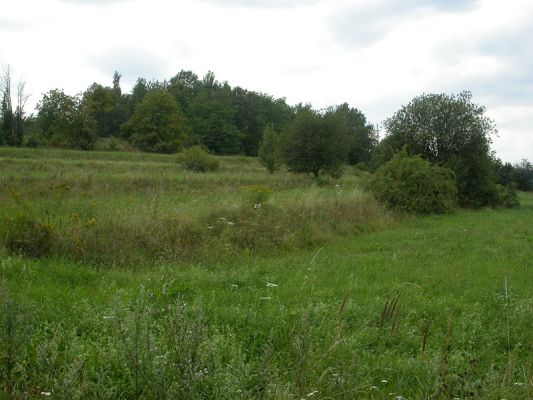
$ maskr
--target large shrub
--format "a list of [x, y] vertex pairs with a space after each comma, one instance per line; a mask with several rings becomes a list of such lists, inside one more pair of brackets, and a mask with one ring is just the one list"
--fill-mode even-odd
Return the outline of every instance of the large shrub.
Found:
[[453, 170], [434, 165], [418, 156], [409, 157], [405, 149], [394, 155], [392, 159], [379, 168], [369, 181], [369, 188], [378, 200], [391, 208], [406, 212], [421, 214], [438, 213], [444, 213], [452, 211], [456, 205], [457, 191]]
[[183, 165], [186, 170], [194, 172], [204, 172], [213, 171], [218, 169], [219, 165], [218, 161], [200, 146], [196, 145], [189, 148], [181, 152], [178, 156], [178, 162]]

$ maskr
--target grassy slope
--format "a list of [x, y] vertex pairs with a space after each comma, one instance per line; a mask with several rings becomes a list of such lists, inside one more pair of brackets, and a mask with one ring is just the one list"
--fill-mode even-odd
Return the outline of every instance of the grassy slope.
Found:
[[[134, 299], [144, 298], [143, 309], [158, 308], [178, 299], [202, 308], [213, 349], [209, 350], [224, 358], [217, 368], [224, 371], [224, 379], [215, 374], [211, 379], [223, 392], [200, 385], [186, 395], [190, 398], [203, 391], [213, 397], [301, 398], [316, 391], [312, 398], [392, 398], [398, 395], [408, 398], [530, 398], [533, 394], [533, 289], [533, 195], [522, 195], [522, 209], [458, 213], [454, 215], [411, 219], [386, 230], [336, 240], [319, 249], [299, 250], [282, 255], [248, 257], [243, 253], [196, 265], [178, 265], [161, 262], [147, 270], [120, 270], [98, 269], [77, 263], [48, 259], [34, 260], [2, 256], [0, 277], [14, 302], [23, 305], [34, 318], [32, 346], [43, 344], [30, 354], [56, 350], [57, 365], [49, 368], [34, 360], [26, 378], [27, 390], [37, 397], [40, 390], [52, 390], [57, 397], [88, 397], [98, 392], [100, 398], [134, 397], [131, 361], [118, 350], [128, 345], [112, 342], [118, 332], [108, 326], [124, 306], [135, 316]], [[87, 366], [84, 384], [68, 381], [70, 370], [59, 365], [75, 365], [79, 357]], [[399, 314], [383, 315], [384, 305], [401, 292]], [[146, 383], [138, 388], [146, 398], [156, 396]], [[155, 327], [166, 317], [150, 315], [147, 321]], [[78, 332], [74, 339], [68, 333], [72, 330]], [[122, 373], [113, 372], [114, 362]], [[156, 338], [162, 332], [154, 329]]]

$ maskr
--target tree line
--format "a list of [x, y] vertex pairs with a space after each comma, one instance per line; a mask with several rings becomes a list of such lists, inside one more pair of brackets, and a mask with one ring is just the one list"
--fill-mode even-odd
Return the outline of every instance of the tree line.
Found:
[[[466, 207], [481, 207], [495, 203], [497, 195], [496, 185], [514, 185], [523, 190], [533, 190], [533, 168], [528, 160], [513, 164], [501, 162], [490, 149], [491, 139], [496, 133], [495, 124], [487, 115], [484, 107], [474, 103], [470, 91], [457, 94], [422, 94], [404, 106], [384, 123], [386, 134], [380, 141], [378, 130], [367, 121], [364, 113], [346, 103], [317, 111], [307, 104], [288, 105], [284, 99], [219, 82], [212, 71], [199, 78], [194, 72], [182, 70], [167, 81], [148, 81], [139, 77], [129, 94], [121, 90], [121, 74], [114, 72], [111, 87], [94, 83], [81, 93], [72, 96], [59, 89], [53, 89], [44, 94], [36, 106], [36, 114], [26, 115], [24, 107], [27, 99], [24, 82], [16, 85], [16, 96], [12, 96], [12, 78], [8, 67], [3, 73], [0, 87], [2, 99], [0, 145], [54, 146], [90, 150], [102, 139], [115, 138], [140, 151], [171, 153], [195, 146], [201, 146], [212, 154], [258, 156], [271, 173], [283, 163], [290, 171], [315, 175], [327, 174], [337, 178], [346, 162], [374, 172], [403, 150], [407, 156], [419, 156], [437, 166], [448, 168], [453, 172], [458, 191], [459, 204]], [[11, 97], [16, 97], [15, 106]]]
[[[17, 114], [22, 123], [18, 123], [17, 140], [12, 140], [9, 105], [2, 109], [3, 132], [0, 143], [10, 145], [28, 144], [36, 146], [43, 145], [91, 150], [100, 138], [119, 138], [127, 141], [132, 147], [143, 151], [172, 153], [194, 145], [201, 145], [213, 154], [222, 155], [242, 154], [248, 156], [256, 156], [266, 127], [277, 132], [284, 132], [294, 119], [301, 105], [290, 107], [283, 98], [275, 98], [266, 94], [231, 86], [226, 82], [218, 82], [213, 72], [208, 72], [201, 80], [194, 72], [182, 70], [167, 81], [148, 81], [142, 78], [137, 80], [130, 93], [124, 93], [120, 86], [121, 74], [114, 72], [111, 86], [94, 83], [83, 92], [76, 95], [70, 95], [59, 89], [53, 89], [44, 94], [36, 106], [36, 115], [24, 116], [23, 105], [17, 108]], [[375, 142], [367, 140], [375, 135], [374, 129], [359, 110], [344, 104], [338, 107], [350, 122], [353, 136], [350, 162], [366, 162]], [[2, 99], [11, 99], [10, 89], [2, 91]], [[9, 87], [10, 76], [4, 76], [4, 86]]]

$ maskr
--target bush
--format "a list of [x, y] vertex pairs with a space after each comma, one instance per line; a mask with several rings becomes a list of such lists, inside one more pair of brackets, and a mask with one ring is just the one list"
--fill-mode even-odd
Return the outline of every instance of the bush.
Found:
[[457, 200], [457, 189], [453, 172], [449, 169], [434, 165], [418, 156], [409, 157], [405, 149], [394, 155], [392, 159], [379, 168], [369, 180], [369, 188], [379, 201], [394, 209], [406, 212], [422, 214], [451, 212], [455, 207]]
[[200, 146], [193, 146], [181, 152], [178, 156], [178, 162], [182, 164], [186, 170], [196, 172], [203, 172], [214, 171], [218, 169], [219, 165], [218, 161]]
[[518, 196], [516, 189], [516, 185], [503, 185], [497, 184], [496, 186], [497, 200], [496, 198], [497, 205], [507, 208], [514, 208], [519, 206], [520, 204]]
[[258, 151], [259, 160], [266, 168], [269, 173], [273, 174], [280, 164], [281, 154], [279, 140], [276, 133], [271, 126], [267, 126], [263, 134], [263, 139]]
[[263, 204], [267, 202], [271, 194], [272, 190], [265, 186], [261, 185], [248, 185], [240, 188], [245, 192], [246, 196], [248, 202], [256, 207], [260, 207], [262, 203]]
[[45, 140], [44, 139], [41, 135], [37, 134], [34, 133], [27, 137], [24, 144], [27, 147], [32, 148], [36, 148], [41, 147], [45, 144]]

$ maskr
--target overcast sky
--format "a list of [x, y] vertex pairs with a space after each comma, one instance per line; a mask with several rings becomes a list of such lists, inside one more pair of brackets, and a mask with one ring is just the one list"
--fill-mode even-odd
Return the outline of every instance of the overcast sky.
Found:
[[123, 89], [129, 90], [138, 77], [161, 80], [172, 76], [181, 69], [192, 70], [200, 76], [212, 69], [219, 81], [285, 98], [289, 104], [310, 103], [316, 108], [347, 102], [363, 111], [371, 123], [379, 124], [415, 96], [424, 93], [456, 93], [463, 90], [471, 90], [475, 102], [486, 106], [488, 116], [495, 120], [500, 135], [494, 138], [493, 148], [502, 160], [516, 162], [523, 158], [533, 158], [533, 0], [178, 0], [0, 0], [0, 65], [10, 64], [14, 80], [24, 77], [33, 106], [48, 89], [61, 88], [71, 94], [83, 91], [94, 81], [111, 86], [112, 73], [117, 69], [123, 76]]

